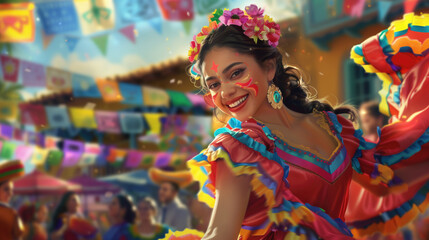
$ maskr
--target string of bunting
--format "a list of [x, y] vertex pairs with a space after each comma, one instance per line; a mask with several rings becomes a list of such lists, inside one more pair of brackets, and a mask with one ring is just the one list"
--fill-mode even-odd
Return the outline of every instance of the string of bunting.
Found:
[[[217, 1], [199, 0], [87, 0], [59, 0], [57, 1], [41, 1], [36, 3], [0, 4], [0, 22], [5, 22], [0, 27], [1, 32], [6, 34], [0, 35], [0, 42], [33, 42], [35, 35], [35, 15], [41, 23], [45, 37], [60, 34], [91, 35], [108, 30], [112, 29], [116, 26], [121, 26], [119, 31], [131, 41], [135, 43], [134, 28], [134, 24], [140, 22], [148, 22], [158, 33], [162, 32], [162, 26], [161, 19], [172, 21], [182, 21], [186, 32], [190, 29], [190, 21], [194, 19], [194, 12], [203, 15], [208, 14], [216, 8], [224, 8], [228, 7], [228, 0]], [[70, 50], [74, 49], [78, 39], [74, 39], [69, 41], [68, 45]], [[98, 43], [96, 39], [93, 39], [99, 48], [102, 44]], [[100, 48], [102, 52], [106, 49]], [[98, 40], [103, 39], [107, 38], [98, 38]]]
[[0, 137], [5, 140], [0, 142], [0, 159], [18, 159], [24, 162], [31, 161], [32, 164], [39, 165], [48, 164], [52, 166], [62, 165], [63, 167], [96, 165], [103, 166], [110, 164], [116, 167], [120, 167], [133, 168], [137, 167], [148, 168], [153, 166], [160, 167], [164, 167], [168, 166], [173, 167], [181, 166], [185, 162], [198, 153], [187, 151], [187, 153], [166, 151], [158, 152], [153, 152], [130, 149], [122, 149], [111, 146], [66, 139], [62, 139], [52, 136], [48, 136], [41, 133], [37, 133], [26, 131], [17, 132], [13, 126], [1, 124]]
[[25, 87], [45, 87], [50, 90], [55, 91], [72, 91], [74, 98], [101, 98], [107, 102], [119, 102], [130, 105], [141, 105], [153, 107], [168, 107], [172, 106], [181, 107], [206, 106], [202, 96], [183, 93], [175, 91], [145, 86], [102, 79], [94, 79], [93, 77], [75, 73], [51, 67], [46, 67], [40, 64], [35, 63], [4, 55], [0, 55], [0, 59], [3, 72], [3, 80], [10, 82], [17, 83], [20, 76]]
[[[164, 113], [154, 113], [150, 112], [144, 113], [107, 111], [101, 110], [95, 110], [87, 108], [68, 107], [58, 106], [46, 106], [39, 104], [24, 103], [18, 104], [13, 104], [11, 102], [0, 100], [0, 110], [3, 114], [0, 115], [0, 120], [11, 120], [20, 117], [20, 123], [35, 126], [42, 129], [68, 129], [72, 128], [96, 130], [102, 132], [121, 134], [140, 134], [146, 131], [152, 134], [160, 134], [162, 127], [161, 121], [164, 117], [171, 116]], [[206, 118], [211, 118], [207, 116]]]

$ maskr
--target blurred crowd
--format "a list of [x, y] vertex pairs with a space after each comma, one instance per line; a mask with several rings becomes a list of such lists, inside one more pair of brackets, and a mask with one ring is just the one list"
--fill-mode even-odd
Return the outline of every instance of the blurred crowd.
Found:
[[9, 239], [42, 240], [50, 239], [54, 240], [61, 239], [67, 240], [84, 239], [127, 240], [142, 239], [151, 240], [161, 239], [171, 230], [183, 230], [187, 228], [197, 229], [203, 232], [207, 227], [210, 216], [211, 210], [194, 198], [184, 199], [185, 203], [179, 198], [179, 185], [174, 182], [164, 182], [160, 184], [157, 198], [160, 202], [158, 203], [151, 197], [143, 197], [139, 199], [133, 199], [130, 195], [120, 194], [112, 196], [107, 209], [107, 225], [91, 214], [84, 215], [81, 211], [81, 198], [76, 192], [65, 192], [53, 207], [40, 201], [32, 203], [25, 203], [14, 209], [9, 203], [13, 194], [13, 181], [5, 181], [0, 186], [0, 233], [9, 233], [0, 239]]

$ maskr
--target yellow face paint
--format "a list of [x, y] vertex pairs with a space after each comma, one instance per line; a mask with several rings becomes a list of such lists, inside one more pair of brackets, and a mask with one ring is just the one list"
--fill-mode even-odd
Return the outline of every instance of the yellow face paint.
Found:
[[258, 91], [259, 89], [257, 85], [253, 82], [253, 78], [250, 77], [250, 75], [248, 75], [240, 81], [234, 84], [242, 88], [253, 92], [256, 97], [258, 95]]

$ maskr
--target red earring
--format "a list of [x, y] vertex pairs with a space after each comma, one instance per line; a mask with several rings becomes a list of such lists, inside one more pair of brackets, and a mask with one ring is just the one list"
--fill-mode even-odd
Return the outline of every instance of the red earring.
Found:
[[208, 93], [204, 95], [204, 100], [207, 105], [213, 108], [215, 108], [215, 105], [213, 101], [212, 95], [209, 93]]

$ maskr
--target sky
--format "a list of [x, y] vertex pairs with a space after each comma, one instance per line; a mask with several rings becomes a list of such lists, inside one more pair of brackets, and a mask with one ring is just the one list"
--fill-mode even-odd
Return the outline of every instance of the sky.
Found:
[[[50, 44], [46, 49], [43, 48], [42, 33], [42, 25], [39, 17], [35, 10], [36, 28], [36, 34], [35, 41], [31, 43], [27, 43], [13, 44], [13, 56], [17, 58], [38, 63], [46, 66], [50, 66], [69, 71], [73, 73], [78, 73], [91, 76], [95, 78], [112, 77], [119, 74], [125, 74], [133, 70], [144, 67], [178, 57], [186, 57], [190, 42], [193, 36], [199, 32], [202, 26], [207, 25], [207, 16], [195, 15], [189, 35], [186, 33], [181, 22], [176, 22], [159, 19], [157, 24], [161, 24], [162, 32], [158, 32], [147, 22], [140, 22], [135, 24], [135, 32], [136, 42], [133, 43], [120, 33], [119, 29], [125, 26], [117, 23], [114, 28], [102, 33], [109, 33], [107, 52], [106, 56], [102, 54], [90, 38], [95, 35], [86, 36], [79, 33], [81, 32], [56, 35]], [[289, 10], [291, 6], [301, 0], [291, 0], [287, 1], [273, 0], [229, 0], [229, 8], [240, 7], [242, 10], [246, 6], [252, 3], [264, 8], [266, 13], [272, 17], [276, 21], [285, 19], [296, 16], [294, 12]], [[78, 37], [79, 40], [73, 52], [70, 52], [66, 44], [65, 40], [67, 36]], [[43, 92], [43, 89], [37, 88], [32, 89], [26, 89], [27, 93], [33, 94]], [[7, 54], [6, 48], [1, 52]], [[36, 3], [44, 0], [32, 1]]]

